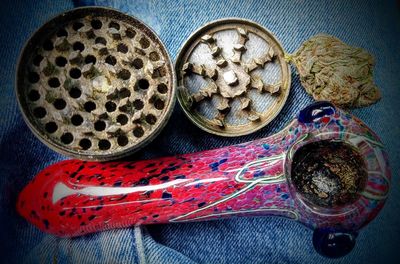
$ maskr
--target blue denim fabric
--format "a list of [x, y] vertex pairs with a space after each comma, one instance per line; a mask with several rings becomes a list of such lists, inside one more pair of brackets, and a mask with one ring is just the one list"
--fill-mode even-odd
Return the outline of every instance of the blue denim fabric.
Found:
[[[315, 1], [296, 0], [292, 1], [213, 1], [209, 0], [121, 1], [104, 0], [92, 1], [74, 1], [76, 5], [99, 5], [110, 6], [138, 17], [155, 30], [165, 44], [172, 58], [176, 58], [179, 48], [190, 34], [204, 23], [223, 17], [241, 17], [253, 20], [263, 25], [276, 34], [288, 52], [292, 52], [305, 40], [315, 34], [323, 32], [337, 36], [347, 43], [367, 49], [376, 57], [375, 80], [382, 91], [383, 99], [374, 106], [352, 111], [355, 115], [361, 118], [380, 136], [387, 147], [393, 172], [393, 186], [386, 205], [377, 218], [360, 233], [355, 249], [347, 256], [338, 260], [330, 260], [317, 255], [312, 246], [312, 231], [295, 222], [279, 218], [246, 218], [196, 223], [161, 225], [110, 231], [72, 239], [61, 239], [42, 233], [16, 214], [15, 205], [17, 194], [38, 171], [55, 162], [67, 158], [50, 150], [37, 140], [25, 125], [19, 112], [13, 90], [16, 61], [23, 44], [31, 33], [47, 20], [58, 13], [74, 7], [72, 1], [14, 1], [1, 2], [0, 28], [1, 32], [0, 71], [0, 262], [13, 263], [29, 262], [40, 263], [263, 263], [398, 263], [400, 239], [400, 219], [399, 162], [400, 156], [398, 104], [400, 100], [400, 82], [398, 78], [400, 70], [400, 23], [399, 8], [394, 1]], [[300, 85], [298, 76], [293, 72], [290, 97], [279, 116], [265, 128], [251, 135], [235, 138], [223, 138], [205, 133], [191, 123], [177, 105], [169, 123], [156, 140], [142, 151], [132, 156], [131, 160], [204, 150], [228, 145], [267, 136], [278, 131], [302, 108], [312, 101]]]

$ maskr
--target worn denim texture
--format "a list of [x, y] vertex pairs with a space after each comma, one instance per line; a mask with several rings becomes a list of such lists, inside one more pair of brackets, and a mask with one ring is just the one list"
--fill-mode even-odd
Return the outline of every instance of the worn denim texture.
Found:
[[[329, 0], [317, 1], [294, 0], [290, 1], [214, 1], [210, 0], [162, 1], [110, 1], [20, 1], [15, 0], [1, 2], [0, 97], [0, 262], [13, 263], [29, 262], [44, 263], [253, 263], [398, 263], [400, 241], [399, 140], [399, 116], [397, 107], [400, 101], [399, 83], [400, 61], [400, 23], [399, 8], [394, 1], [333, 1]], [[18, 216], [15, 210], [15, 202], [18, 193], [38, 171], [55, 162], [67, 158], [50, 150], [36, 139], [25, 124], [18, 109], [14, 93], [14, 77], [17, 58], [25, 41], [44, 22], [58, 13], [72, 8], [74, 4], [110, 6], [135, 16], [144, 21], [157, 32], [174, 60], [181, 45], [192, 32], [206, 22], [223, 17], [241, 17], [253, 20], [265, 26], [275, 34], [288, 52], [293, 52], [305, 40], [315, 34], [323, 32], [337, 36], [347, 43], [367, 49], [376, 57], [375, 80], [382, 91], [383, 99], [374, 106], [351, 111], [375, 130], [387, 147], [393, 174], [392, 190], [385, 206], [377, 218], [360, 232], [355, 249], [347, 256], [337, 260], [330, 260], [322, 257], [315, 252], [312, 245], [312, 231], [295, 222], [279, 218], [246, 218], [196, 223], [161, 225], [110, 231], [72, 239], [61, 239], [43, 233]], [[208, 134], [200, 130], [187, 119], [177, 104], [168, 125], [152, 144], [128, 159], [141, 159], [216, 148], [267, 136], [278, 131], [302, 108], [312, 101], [300, 85], [299, 78], [292, 72], [292, 85], [289, 98], [281, 113], [272, 123], [252, 135], [235, 138], [224, 138]]]

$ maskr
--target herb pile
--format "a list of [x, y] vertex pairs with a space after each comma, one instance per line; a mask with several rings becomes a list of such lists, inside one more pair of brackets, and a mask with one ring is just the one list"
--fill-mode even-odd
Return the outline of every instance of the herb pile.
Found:
[[333, 36], [320, 34], [315, 36], [304, 42], [298, 50], [292, 55], [288, 57], [295, 65], [300, 75], [301, 82], [306, 91], [313, 96], [315, 100], [321, 101], [323, 100], [332, 102], [337, 105], [343, 107], [364, 107], [372, 104], [378, 101], [381, 96], [379, 90], [373, 80], [373, 72], [374, 60], [371, 54], [360, 48], [349, 46]]

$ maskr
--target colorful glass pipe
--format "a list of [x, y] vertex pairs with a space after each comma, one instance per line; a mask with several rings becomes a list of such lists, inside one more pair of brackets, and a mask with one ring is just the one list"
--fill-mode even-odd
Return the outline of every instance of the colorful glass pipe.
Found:
[[[258, 216], [273, 215], [287, 217], [298, 221], [315, 230], [314, 243], [319, 252], [332, 257], [345, 254], [336, 252], [329, 247], [330, 243], [336, 245], [335, 241], [354, 241], [355, 232], [372, 220], [383, 206], [389, 189], [391, 175], [386, 154], [377, 135], [358, 119], [326, 102], [318, 102], [302, 110], [297, 117], [280, 132], [269, 137], [242, 144], [201, 152], [142, 161], [97, 163], [77, 160], [68, 160], [57, 163], [40, 172], [22, 191], [17, 202], [17, 208], [20, 214], [41, 230], [58, 236], [71, 237], [114, 228], [122, 228], [134, 225], [208, 220], [233, 216]], [[311, 143], [320, 142], [343, 142], [358, 153], [362, 160], [361, 167], [365, 169], [365, 178], [358, 181], [356, 190], [352, 194], [355, 198], [339, 204], [334, 203], [324, 206], [315, 202], [302, 192], [291, 177], [294, 157], [299, 149]], [[335, 195], [335, 188], [343, 188], [347, 180], [336, 182], [332, 188], [332, 175], [315, 183], [322, 190], [315, 199], [323, 199], [328, 195]], [[349, 235], [348, 239], [332, 239], [336, 229], [338, 234]], [[348, 252], [353, 247], [348, 245], [344, 247]]]

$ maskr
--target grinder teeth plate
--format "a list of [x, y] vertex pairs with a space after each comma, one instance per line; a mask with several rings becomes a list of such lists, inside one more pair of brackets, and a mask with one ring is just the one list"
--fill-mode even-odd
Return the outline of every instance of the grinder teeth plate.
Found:
[[290, 87], [290, 68], [284, 57], [284, 50], [274, 35], [260, 25], [248, 20], [233, 18], [229, 18], [211, 22], [202, 27], [190, 36], [179, 53], [175, 67], [178, 81], [178, 100], [187, 116], [198, 126], [207, 132], [223, 136], [236, 136], [245, 135], [257, 131], [272, 121], [282, 108], [288, 96]]
[[17, 93], [19, 102], [26, 121], [35, 134], [46, 144], [61, 153], [82, 159], [95, 160], [107, 160], [123, 157], [141, 148], [155, 137], [165, 124], [173, 108], [175, 88], [175, 75], [167, 51], [157, 36], [143, 23], [132, 17], [111, 9], [90, 7], [75, 9], [54, 18], [40, 28], [27, 43], [20, 58], [17, 75]]

